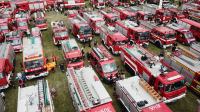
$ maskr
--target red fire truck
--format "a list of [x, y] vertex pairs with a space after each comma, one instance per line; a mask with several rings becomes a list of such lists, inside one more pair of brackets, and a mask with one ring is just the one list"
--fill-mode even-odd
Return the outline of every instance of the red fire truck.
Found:
[[28, 21], [29, 21], [31, 17], [30, 18], [30, 14], [29, 11], [22, 10], [18, 9], [20, 10], [16, 10], [13, 12], [14, 18], [15, 20], [19, 18], [26, 18], [27, 20]]
[[9, 87], [10, 82], [10, 78], [13, 74], [12, 71], [14, 70], [14, 66], [15, 54], [13, 49], [11, 45], [10, 44], [2, 43], [0, 46], [0, 90], [3, 89], [5, 89]]
[[114, 59], [108, 51], [101, 45], [100, 45], [96, 47], [93, 47], [91, 52], [90, 55], [90, 62], [93, 67], [100, 75], [104, 80], [105, 82], [110, 83], [114, 82], [115, 81], [117, 77], [116, 76], [118, 73], [117, 66]]
[[53, 32], [52, 34], [53, 38], [54, 45], [60, 45], [62, 40], [66, 40], [69, 39], [68, 31], [66, 27], [65, 26], [63, 21], [54, 21], [50, 23], [52, 24], [51, 25]]
[[176, 8], [169, 8], [168, 10], [170, 11], [172, 18], [175, 18], [176, 20], [186, 18], [186, 16], [185, 16], [183, 11], [179, 10]]
[[132, 43], [136, 43], [138, 44], [145, 45], [143, 44], [147, 45], [149, 44], [149, 40], [148, 40], [150, 36], [150, 31], [144, 27], [140, 26], [138, 26], [138, 24], [132, 21], [126, 20], [122, 20], [124, 21], [117, 21], [115, 27], [118, 31], [124, 35], [129, 38]]
[[23, 32], [27, 32], [29, 30], [28, 26], [28, 22], [26, 18], [19, 18], [15, 20], [14, 23], [13, 29], [18, 30]]
[[11, 4], [11, 6], [15, 8], [13, 9], [22, 9], [28, 11], [29, 9], [29, 2], [26, 0], [14, 0], [16, 1], [11, 1], [12, 6]]
[[5, 35], [5, 42], [11, 44], [15, 52], [22, 52], [22, 33], [19, 31], [12, 31], [6, 34]]
[[132, 11], [128, 8], [120, 7], [116, 7], [112, 9], [116, 10], [119, 14], [120, 16], [121, 21], [122, 20], [128, 19], [131, 20], [135, 20], [137, 15], [137, 13], [133, 11]]
[[85, 0], [60, 0], [61, 2], [64, 6], [66, 8], [80, 7], [84, 7], [85, 3]]
[[80, 69], [78, 69], [68, 68], [67, 71], [66, 75], [67, 75], [68, 82], [70, 94], [73, 102], [72, 102], [76, 110], [76, 111], [81, 112], [104, 112], [102, 111], [109, 112], [116, 112], [112, 104], [112, 100], [109, 94], [108, 93], [100, 80], [97, 75], [91, 67], [84, 67]]
[[175, 38], [176, 36], [176, 40], [183, 44], [188, 45], [189, 45], [194, 42], [196, 41], [192, 34], [192, 32], [185, 28], [180, 25], [181, 24], [175, 23], [170, 23], [172, 24], [167, 24], [167, 28], [168, 27], [176, 31]]
[[94, 8], [95, 7], [99, 9], [104, 8], [105, 8], [106, 0], [90, 0], [90, 2]]
[[5, 1], [0, 1], [0, 8], [11, 7], [10, 1], [8, 0], [3, 0]]
[[73, 18], [77, 16], [79, 12], [76, 10], [67, 10], [66, 12], [65, 10], [65, 15], [69, 17], [67, 18]]
[[193, 35], [196, 39], [196, 40], [200, 40], [200, 23], [196, 22], [192, 20], [186, 19], [181, 19], [178, 21], [178, 25], [179, 24], [183, 26], [187, 29], [191, 31]]
[[103, 24], [104, 26], [105, 22], [103, 18], [103, 16], [102, 16], [97, 12], [93, 12], [89, 11], [91, 12], [85, 12], [83, 13], [83, 17], [88, 23], [92, 29], [94, 33], [99, 34], [99, 29]]
[[46, 59], [45, 59], [43, 50], [41, 40], [41, 38], [33, 37], [24, 37], [23, 40], [23, 69], [25, 73], [27, 79], [30, 79], [28, 80], [35, 78], [45, 76], [49, 75], [48, 74], [47, 68], [45, 67], [46, 63]]
[[185, 97], [186, 93], [186, 87], [184, 84], [184, 76], [183, 76], [174, 70], [171, 69], [164, 65], [160, 60], [158, 56], [154, 56], [154, 55], [147, 51], [142, 47], [136, 45], [128, 48], [122, 48], [121, 53], [121, 58], [124, 64], [128, 66], [132, 70], [135, 75], [139, 75], [141, 77], [155, 89], [162, 97], [165, 101], [167, 103], [175, 101], [184, 97]]
[[42, 36], [42, 34], [40, 28], [36, 27], [33, 27], [31, 30], [31, 34], [33, 37], [37, 37], [41, 38]]
[[151, 30], [150, 37], [149, 41], [157, 45], [157, 46], [165, 49], [166, 48], [172, 46], [173, 42], [174, 44], [176, 40], [175, 36], [175, 32], [174, 30], [167, 27], [161, 26], [157, 26], [155, 23], [147, 21], [140, 21], [142, 25]]
[[120, 15], [115, 11], [113, 10], [100, 10], [100, 12], [103, 16], [106, 24], [111, 26], [115, 26], [115, 22], [120, 19]]
[[37, 11], [32, 14], [33, 16], [34, 23], [35, 27], [37, 27], [41, 29], [42, 30], [46, 30], [48, 27], [47, 20], [45, 19], [45, 15], [43, 11]]
[[74, 39], [68, 39], [70, 40], [65, 40], [61, 41], [62, 48], [64, 57], [66, 63], [66, 67], [69, 68], [71, 67], [76, 68], [80, 68], [84, 66], [83, 58], [82, 60], [83, 55], [81, 51], [81, 50], [78, 45]]
[[120, 54], [121, 50], [121, 48], [127, 46], [128, 40], [128, 38], [126, 37], [118, 31], [113, 27], [109, 26], [102, 26], [100, 29], [100, 37], [103, 43], [107, 48], [108, 49], [113, 53], [111, 54]]
[[125, 79], [117, 81], [116, 84], [116, 89], [115, 91], [117, 95], [117, 97], [127, 110], [127, 111], [132, 112], [172, 112], [168, 106], [164, 103], [162, 98], [147, 82], [143, 79], [137, 76], [136, 76]]
[[177, 71], [185, 77], [185, 84], [194, 91], [198, 93], [200, 96], [200, 69], [199, 71], [200, 65], [200, 55], [197, 55], [195, 54], [191, 51], [179, 46], [179, 50], [178, 50], [174, 52], [170, 55], [166, 55], [163, 61], [170, 67], [175, 70]]
[[3, 42], [4, 42], [5, 38], [5, 34], [9, 32], [8, 22], [7, 19], [0, 19], [0, 43]]
[[77, 15], [77, 16], [73, 18], [69, 18], [69, 28], [72, 32], [72, 33], [76, 38], [82, 42], [86, 42], [90, 40], [92, 40], [93, 36], [92, 35], [92, 29], [88, 23], [86, 23], [88, 22], [84, 20], [81, 16]]
[[28, 0], [29, 2], [28, 1], [29, 5], [29, 10], [31, 13], [37, 11], [41, 10], [44, 11], [47, 7], [47, 1], [45, 0]]

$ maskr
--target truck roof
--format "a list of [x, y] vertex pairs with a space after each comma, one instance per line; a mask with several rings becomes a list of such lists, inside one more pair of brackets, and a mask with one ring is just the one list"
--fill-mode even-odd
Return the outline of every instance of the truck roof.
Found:
[[[150, 107], [154, 105], [159, 104], [161, 101], [162, 103], [162, 98], [148, 83], [141, 78], [138, 77], [140, 76], [135, 76], [122, 80], [117, 81], [117, 83], [116, 84], [121, 86], [128, 96], [126, 97], [129, 97], [136, 106], [137, 104], [138, 103], [142, 101], [147, 101], [147, 105], [146, 103], [145, 105], [141, 107], [137, 106], [138, 108], [138, 110], [143, 110], [145, 108]], [[166, 109], [168, 110], [170, 109], [166, 106], [164, 107], [162, 107], [158, 108], [159, 112], [164, 112], [164, 110], [161, 111], [160, 108], [162, 109]], [[157, 112], [157, 110], [153, 110], [155, 111]]]
[[176, 30], [182, 32], [188, 32], [189, 30], [185, 28], [180, 24], [174, 23], [170, 23], [172, 24], [167, 24], [167, 27], [172, 28], [170, 29]]
[[[39, 111], [43, 112], [44, 110], [48, 110], [48, 112], [53, 112], [53, 104], [51, 98], [49, 89], [48, 82], [44, 80], [38, 80], [36, 85], [28, 86], [29, 87], [18, 88], [18, 101], [17, 112], [39, 112]], [[44, 108], [40, 108], [41, 105]]]
[[109, 17], [108, 18], [116, 17], [120, 16], [117, 14], [115, 14], [117, 13], [111, 10], [106, 10], [108, 11], [104, 10], [99, 11], [105, 16]]
[[53, 21], [51, 22], [51, 26], [52, 28], [54, 33], [57, 33], [55, 32], [60, 31], [67, 30], [67, 29], [64, 24], [64, 21], [63, 23], [60, 21]]
[[[79, 103], [79, 107], [78, 107], [80, 111], [83, 110], [97, 108], [104, 108], [100, 106], [112, 102], [112, 100], [110, 96], [106, 90], [102, 83], [95, 72], [94, 71], [92, 67], [84, 67], [80, 69], [78, 69], [68, 68], [67, 71], [68, 82], [72, 85], [75, 90], [74, 92], [76, 93], [74, 97], [78, 98], [77, 103]], [[110, 109], [114, 110], [112, 106], [106, 108], [112, 108]], [[110, 112], [115, 112], [113, 111], [112, 111]]]
[[102, 16], [96, 12], [85, 12], [84, 14], [94, 21], [103, 21], [104, 20]]
[[23, 61], [25, 61], [37, 59], [42, 58], [44, 57], [42, 44], [41, 42], [41, 38], [35, 37], [24, 37], [23, 40]]
[[159, 27], [155, 27], [154, 29], [164, 34], [175, 33], [175, 31], [174, 30], [167, 27], [161, 26]]
[[97, 58], [98, 61], [103, 61], [111, 59], [113, 59], [110, 53], [101, 45], [100, 45], [96, 47], [91, 48], [93, 49], [92, 50], [94, 54]]
[[187, 23], [190, 27], [191, 25], [196, 27], [199, 28], [200, 28], [200, 23], [197, 22], [189, 19], [180, 19], [179, 23], [181, 21]]

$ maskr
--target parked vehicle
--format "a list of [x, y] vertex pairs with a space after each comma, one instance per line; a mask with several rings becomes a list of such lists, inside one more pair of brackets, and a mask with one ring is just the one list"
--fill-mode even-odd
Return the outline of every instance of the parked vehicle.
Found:
[[18, 31], [12, 31], [6, 34], [5, 35], [5, 42], [11, 44], [15, 52], [22, 52], [22, 32]]
[[180, 25], [182, 24], [174, 23], [170, 23], [172, 24], [167, 24], [166, 26], [176, 31], [175, 38], [176, 36], [176, 40], [183, 44], [188, 45], [189, 45], [196, 41], [196, 40], [193, 36], [192, 32], [191, 31], [187, 29], [182, 26]]
[[42, 34], [40, 28], [36, 27], [33, 27], [31, 30], [31, 34], [33, 37], [37, 37], [41, 38], [42, 36]]
[[74, 39], [67, 39], [69, 40], [65, 40], [61, 41], [62, 49], [64, 58], [66, 63], [66, 67], [69, 68], [71, 67], [76, 68], [82, 68], [84, 65], [83, 59], [83, 55], [81, 50], [78, 45]]
[[200, 44], [198, 43], [194, 43], [190, 45], [190, 50], [194, 53], [200, 56]]
[[95, 7], [99, 9], [104, 8], [105, 8], [106, 2], [106, 0], [90, 0], [90, 2], [94, 8]]
[[19, 18], [15, 20], [13, 25], [13, 29], [18, 30], [23, 32], [27, 32], [29, 30], [28, 26], [28, 22], [26, 18]]
[[5, 34], [9, 32], [9, 28], [7, 19], [0, 19], [0, 43], [3, 42], [4, 42], [5, 38]]
[[77, 15], [77, 16], [73, 18], [69, 18], [69, 28], [72, 32], [72, 33], [78, 40], [82, 42], [86, 42], [90, 40], [92, 40], [93, 36], [92, 35], [92, 30], [91, 26], [87, 23], [88, 22], [84, 20], [81, 16]]
[[186, 18], [186, 16], [185, 16], [183, 11], [179, 10], [176, 8], [169, 8], [168, 10], [170, 11], [172, 18], [175, 18], [176, 20]]
[[115, 22], [120, 19], [120, 15], [115, 11], [113, 10], [100, 10], [100, 12], [103, 16], [106, 24], [111, 26], [115, 26]]
[[0, 46], [0, 90], [3, 89], [5, 89], [9, 87], [10, 82], [10, 78], [13, 74], [14, 67], [15, 55], [14, 50], [10, 44], [2, 43]]
[[78, 112], [100, 112], [104, 111], [111, 112], [116, 112], [112, 104], [112, 100], [109, 94], [108, 93], [100, 80], [97, 75], [91, 67], [84, 67], [80, 69], [67, 68], [67, 73], [66, 73], [68, 81], [70, 95], [72, 99], [74, 107]]
[[126, 37], [118, 31], [113, 27], [109, 26], [102, 26], [100, 30], [100, 37], [102, 41], [102, 42], [107, 48], [108, 49], [110, 50], [112, 54], [120, 54], [121, 50], [122, 47], [126, 47], [128, 42], [128, 38]]
[[122, 20], [135, 20], [137, 15], [137, 13], [133, 11], [128, 8], [122, 7], [114, 7], [113, 10], [115, 10], [119, 13], [121, 21]]
[[52, 20], [51, 25], [53, 32], [52, 34], [54, 45], [60, 45], [62, 40], [66, 40], [70, 38], [69, 37], [68, 31], [66, 27], [67, 26], [65, 26], [63, 21], [53, 21]]
[[90, 63], [97, 72], [105, 82], [110, 83], [115, 82], [117, 78], [118, 70], [116, 63], [114, 59], [110, 53], [101, 45], [99, 45], [97, 46], [92, 48], [92, 50], [90, 54]]
[[116, 91], [115, 89], [118, 98], [122, 103], [127, 110], [127, 111], [132, 112], [172, 112], [168, 106], [164, 103], [162, 97], [143, 79], [139, 78], [138, 76], [134, 76], [126, 79], [117, 81], [116, 84]]
[[41, 39], [41, 38], [34, 37], [30, 36], [31, 37], [24, 37], [23, 40], [23, 69], [25, 73], [26, 78], [29, 80], [35, 78], [46, 76], [48, 75], [48, 72], [46, 66], [45, 68], [46, 63], [46, 59], [44, 55]]
[[84, 12], [83, 14], [83, 18], [87, 21], [90, 26], [95, 34], [99, 34], [99, 29], [103, 24], [104, 26], [105, 22], [103, 18], [103, 16], [102, 16], [97, 12]]
[[36, 84], [34, 85], [29, 86], [21, 88], [19, 86], [18, 91], [18, 99], [17, 108], [17, 112], [24, 112], [28, 111], [28, 112], [32, 111], [33, 112], [39, 112], [37, 111], [44, 112], [54, 112], [54, 107], [52, 98], [49, 87], [48, 82], [47, 80], [41, 79], [43, 80], [38, 80]]
[[129, 38], [132, 43], [135, 43], [143, 45], [147, 45], [149, 44], [150, 30], [148, 30], [148, 29], [144, 27], [139, 25], [133, 21], [125, 20], [121, 20], [123, 21], [117, 21], [115, 27], [117, 30], [125, 36]]
[[63, 4], [64, 8], [70, 9], [71, 8], [80, 7], [78, 8], [86, 6], [85, 5], [85, 0], [58, 0], [62, 2], [60, 3]]
[[164, 26], [159, 26], [152, 22], [146, 21], [140, 21], [141, 25], [142, 25], [150, 30], [151, 30], [149, 41], [153, 43], [159, 47], [164, 48], [164, 49], [168, 47], [171, 47], [176, 41], [175, 35], [175, 31], [174, 30]]
[[41, 30], [45, 30], [48, 29], [48, 24], [46, 18], [45, 20], [45, 15], [43, 11], [37, 11], [32, 14], [33, 16], [33, 20], [35, 27], [37, 27], [41, 29]]
[[200, 55], [195, 54], [191, 51], [184, 48], [180, 46], [179, 45], [179, 50], [178, 50], [174, 52], [170, 55], [166, 55], [163, 61], [168, 66], [175, 70], [181, 74], [185, 77], [185, 83], [188, 87], [194, 91], [199, 95], [200, 95], [200, 69], [199, 71], [200, 65]]
[[133, 72], [134, 75], [137, 75], [141, 77], [142, 78], [154, 88], [162, 97], [165, 101], [164, 102], [168, 103], [173, 102], [186, 96], [186, 87], [184, 84], [184, 76], [183, 76], [176, 71], [170, 68], [160, 61], [159, 57], [157, 56], [155, 56], [146, 50], [142, 47], [136, 45], [128, 48], [122, 48], [121, 53], [121, 59], [126, 66], [130, 68]]
[[78, 11], [76, 10], [67, 10], [66, 12], [65, 10], [65, 15], [69, 16], [67, 17], [69, 18], [73, 18], [77, 16], [78, 15]]

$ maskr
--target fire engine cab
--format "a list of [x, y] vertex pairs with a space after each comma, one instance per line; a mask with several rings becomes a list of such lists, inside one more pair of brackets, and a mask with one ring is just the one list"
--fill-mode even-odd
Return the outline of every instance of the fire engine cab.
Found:
[[100, 10], [100, 12], [103, 16], [106, 24], [111, 26], [115, 26], [115, 22], [120, 19], [120, 15], [115, 11], [113, 10]]
[[71, 39], [67, 40], [63, 40], [61, 43], [63, 52], [64, 58], [66, 62], [66, 67], [68, 68], [72, 67], [76, 68], [80, 68], [84, 66], [83, 58], [82, 60], [83, 55], [81, 51], [81, 50], [78, 45], [74, 39]]
[[108, 49], [113, 53], [111, 54], [120, 54], [121, 50], [122, 47], [126, 47], [128, 42], [128, 38], [126, 37], [114, 28], [115, 27], [109, 26], [102, 26], [100, 30], [100, 37], [102, 41], [102, 42], [107, 48]]
[[28, 22], [26, 18], [17, 18], [14, 22], [13, 30], [14, 29], [24, 32], [27, 32], [29, 30], [28, 26]]
[[136, 23], [132, 21], [127, 20], [123, 20], [121, 21], [117, 21], [115, 27], [117, 30], [125, 36], [129, 38], [132, 43], [135, 43], [143, 45], [147, 45], [149, 44], [149, 40], [148, 40], [150, 36], [150, 31], [146, 28], [142, 26], [140, 26]]
[[33, 37], [24, 37], [23, 40], [23, 68], [27, 79], [31, 79], [40, 77], [45, 76], [49, 75], [48, 74], [47, 68], [45, 67], [46, 61], [46, 59], [45, 59], [43, 50], [42, 45], [41, 38]]
[[100, 45], [96, 47], [93, 47], [91, 52], [90, 55], [90, 62], [93, 67], [100, 75], [105, 81], [109, 83], [114, 82], [117, 77], [115, 76], [118, 74], [118, 70], [116, 69], [118, 69], [114, 59], [110, 53], [101, 45]]
[[159, 47], [164, 48], [164, 49], [173, 45], [173, 42], [174, 44], [176, 40], [175, 36], [175, 32], [174, 30], [167, 27], [161, 26], [159, 26], [152, 22], [146, 21], [140, 21], [140, 22], [142, 25], [143, 26], [151, 30], [149, 41], [153, 43]]
[[22, 52], [22, 33], [19, 31], [12, 31], [6, 34], [5, 35], [5, 42], [11, 44], [12, 45], [15, 52]]
[[21, 88], [19, 86], [18, 91], [18, 97], [17, 108], [17, 112], [54, 112], [54, 107], [53, 102], [49, 88], [48, 81], [43, 79], [42, 80], [38, 80], [36, 84], [34, 85], [29, 86]]
[[69, 18], [69, 22], [70, 26], [69, 25], [71, 32], [72, 30], [72, 33], [76, 38], [82, 42], [86, 42], [90, 40], [92, 40], [93, 36], [92, 35], [92, 30], [91, 26], [86, 22], [88, 21], [86, 21], [79, 15], [77, 15], [77, 16], [73, 18]]
[[85, 3], [85, 0], [57, 0], [62, 2], [61, 3], [64, 5], [64, 8], [68, 8], [79, 7], [84, 7]]
[[42, 30], [46, 30], [48, 27], [47, 20], [45, 19], [45, 15], [43, 11], [37, 11], [32, 14], [33, 16], [33, 20], [35, 27], [37, 27], [41, 29]]
[[180, 25], [182, 24], [174, 23], [170, 23], [172, 24], [167, 24], [166, 26], [176, 31], [175, 37], [177, 38], [175, 39], [181, 43], [186, 44], [184, 45], [189, 45], [197, 40], [193, 37], [193, 36], [192, 32], [182, 26]]
[[172, 112], [168, 106], [163, 102], [162, 97], [147, 83], [144, 79], [137, 77], [139, 76], [135, 76], [126, 79], [117, 81], [116, 84], [116, 88], [115, 92], [116, 92], [118, 98], [122, 103], [127, 110], [129, 112]]
[[70, 94], [73, 101], [73, 104], [76, 110], [76, 111], [81, 112], [104, 112], [102, 111], [111, 112], [116, 112], [112, 104], [112, 100], [109, 94], [108, 93], [100, 80], [97, 75], [91, 67], [83, 67], [83, 68], [76, 70], [72, 68], [68, 68], [67, 71], [66, 75], [67, 75], [68, 82]]
[[137, 15], [137, 13], [133, 11], [132, 11], [128, 8], [120, 7], [119, 7], [112, 8], [115, 10], [119, 13], [120, 17], [121, 20], [125, 20], [126, 19], [131, 20], [135, 20]]
[[13, 48], [10, 44], [2, 43], [0, 46], [0, 90], [3, 89], [5, 89], [9, 87], [10, 82], [10, 78], [13, 74], [12, 71], [14, 70], [14, 66], [15, 54]]
[[199, 71], [200, 65], [200, 55], [195, 54], [191, 51], [184, 48], [180, 46], [179, 45], [179, 49], [171, 54], [166, 55], [163, 61], [170, 67], [177, 71], [185, 77], [186, 85], [194, 91], [198, 93], [200, 96], [200, 69]]
[[95, 34], [99, 34], [99, 29], [103, 24], [104, 26], [105, 22], [103, 18], [103, 16], [102, 16], [97, 12], [93, 12], [89, 11], [91, 12], [85, 12], [83, 13], [83, 17], [88, 23], [92, 29]]
[[90, 2], [94, 8], [95, 7], [99, 9], [104, 8], [105, 8], [106, 0], [90, 0]]
[[53, 32], [52, 34], [54, 45], [60, 45], [62, 40], [66, 40], [70, 38], [69, 37], [68, 31], [66, 27], [67, 26], [65, 26], [63, 21], [53, 21], [52, 20], [51, 25]]
[[155, 56], [149, 52], [144, 49], [143, 47], [135, 45], [128, 48], [122, 48], [121, 54], [121, 58], [124, 64], [128, 66], [133, 71], [135, 75], [139, 75], [142, 78], [148, 83], [162, 96], [166, 103], [172, 102], [182, 98], [185, 97], [186, 93], [186, 87], [184, 84], [184, 76], [183, 76], [174, 70], [171, 69], [164, 65], [160, 60], [158, 56]]

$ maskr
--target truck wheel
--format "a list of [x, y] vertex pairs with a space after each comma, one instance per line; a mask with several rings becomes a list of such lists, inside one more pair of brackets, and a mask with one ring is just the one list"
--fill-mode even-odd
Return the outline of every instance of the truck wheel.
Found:
[[163, 45], [158, 41], [156, 41], [155, 44], [157, 47], [162, 48], [163, 48]]

